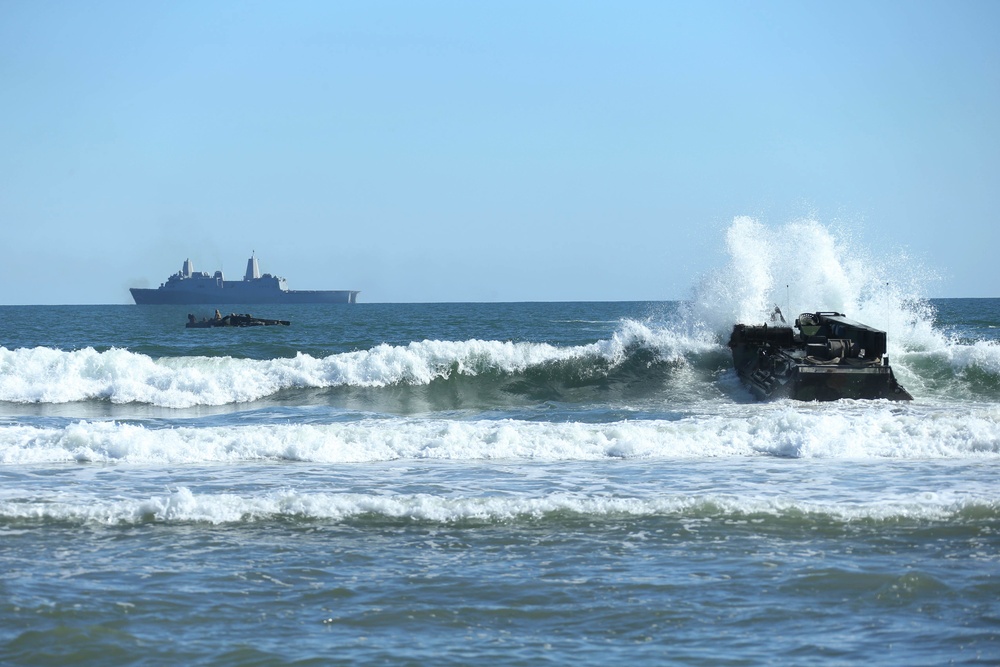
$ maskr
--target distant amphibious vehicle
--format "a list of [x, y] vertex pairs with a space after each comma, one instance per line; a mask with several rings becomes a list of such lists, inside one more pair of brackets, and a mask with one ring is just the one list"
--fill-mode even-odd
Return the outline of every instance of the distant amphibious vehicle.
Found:
[[280, 325], [289, 326], [291, 321], [274, 319], [256, 318], [249, 314], [237, 314], [233, 313], [223, 317], [217, 309], [213, 318], [209, 319], [204, 318], [199, 321], [193, 314], [189, 314], [186, 328], [240, 327], [269, 326]]
[[285, 279], [269, 274], [260, 275], [257, 257], [253, 256], [248, 260], [246, 273], [242, 280], [225, 280], [222, 271], [217, 271], [211, 276], [206, 272], [195, 272], [190, 258], [184, 261], [181, 271], [171, 276], [156, 289], [130, 288], [135, 303], [141, 305], [164, 305], [169, 304], [192, 305], [225, 304], [295, 304], [356, 303], [358, 291], [348, 290], [288, 290]]
[[[735, 324], [729, 342], [737, 374], [753, 394], [760, 399], [786, 397], [801, 400], [871, 399], [912, 400], [912, 396], [896, 381], [886, 354], [886, 333], [846, 318], [843, 314], [834, 312], [802, 313], [795, 322], [795, 327]], [[772, 318], [785, 324], [780, 310], [776, 308]]]

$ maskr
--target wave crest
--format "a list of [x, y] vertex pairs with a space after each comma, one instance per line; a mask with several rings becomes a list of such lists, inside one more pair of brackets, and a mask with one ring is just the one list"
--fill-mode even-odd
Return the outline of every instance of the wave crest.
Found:
[[585, 345], [560, 347], [544, 343], [478, 340], [454, 341], [427, 340], [401, 345], [382, 344], [369, 349], [317, 358], [301, 352], [294, 357], [259, 360], [224, 357], [183, 357], [155, 359], [117, 347], [102, 353], [90, 348], [68, 352], [44, 347], [10, 350], [0, 347], [0, 401], [19, 403], [61, 403], [104, 399], [116, 404], [139, 403], [171, 408], [244, 403], [265, 398], [285, 389], [345, 387], [379, 388], [400, 385], [427, 385], [435, 381], [461, 377], [522, 375], [528, 372], [553, 370], [566, 376], [605, 375], [640, 355], [655, 363], [683, 363], [687, 356], [714, 348], [714, 342], [677, 336], [669, 330], [656, 330], [641, 322], [624, 321], [610, 338]]

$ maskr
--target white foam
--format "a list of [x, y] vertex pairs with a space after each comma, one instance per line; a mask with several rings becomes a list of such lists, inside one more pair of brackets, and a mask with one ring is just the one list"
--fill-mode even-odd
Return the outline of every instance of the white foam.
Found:
[[140, 499], [76, 499], [65, 495], [42, 499], [0, 500], [0, 518], [11, 520], [54, 520], [115, 525], [145, 522], [199, 522], [215, 524], [240, 523], [281, 519], [311, 519], [340, 521], [366, 516], [447, 523], [461, 521], [505, 521], [571, 514], [593, 517], [636, 517], [663, 516], [697, 520], [720, 516], [757, 516], [822, 515], [847, 522], [862, 519], [889, 520], [907, 518], [943, 521], [971, 507], [983, 507], [996, 512], [998, 499], [951, 492], [939, 494], [918, 493], [858, 502], [822, 502], [783, 497], [716, 495], [660, 494], [650, 497], [624, 497], [558, 492], [542, 495], [443, 495], [421, 494], [303, 492], [290, 489], [250, 496], [227, 493], [198, 493], [185, 486], [169, 492]]
[[24, 426], [0, 426], [0, 464], [32, 464], [57, 462], [148, 463], [189, 463], [285, 460], [337, 463], [432, 459], [451, 460], [598, 460], [612, 458], [649, 459], [768, 456], [839, 459], [908, 458], [976, 458], [1000, 456], [1000, 406], [986, 406], [963, 411], [920, 409], [902, 411], [888, 403], [866, 403], [864, 407], [822, 408], [785, 402], [730, 414], [693, 416], [678, 420], [621, 421], [601, 424], [478, 420], [472, 421], [400, 419], [327, 424], [281, 424], [210, 427], [148, 428], [140, 425], [103, 421], [80, 421], [59, 429]]
[[472, 340], [463, 342], [425, 341], [402, 346], [381, 345], [369, 350], [334, 355], [318, 359], [302, 353], [291, 359], [253, 360], [224, 357], [192, 357], [155, 359], [117, 348], [102, 353], [89, 348], [72, 352], [45, 348], [0, 350], [0, 401], [29, 403], [59, 403], [99, 399], [119, 403], [142, 403], [175, 408], [254, 401], [286, 388], [321, 388], [339, 386], [381, 387], [396, 384], [425, 384], [453, 373], [473, 375], [486, 371], [515, 372], [536, 364], [600, 353], [615, 354], [614, 345], [592, 346], [561, 349], [549, 345]]

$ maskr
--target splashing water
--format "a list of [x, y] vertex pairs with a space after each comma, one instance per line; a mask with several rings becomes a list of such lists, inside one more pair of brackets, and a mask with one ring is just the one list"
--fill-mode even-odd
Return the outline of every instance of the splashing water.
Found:
[[765, 323], [777, 305], [790, 323], [800, 312], [838, 311], [854, 319], [887, 331], [891, 341], [902, 347], [938, 346], [943, 340], [932, 328], [934, 311], [921, 294], [927, 272], [900, 253], [876, 259], [868, 250], [858, 248], [848, 234], [841, 238], [817, 220], [805, 219], [774, 227], [743, 215], [734, 219], [726, 234], [728, 261], [724, 267], [706, 276], [696, 288], [685, 317], [691, 326], [711, 331], [719, 338], [727, 337], [734, 323]]
[[735, 218], [724, 236], [727, 260], [723, 267], [706, 275], [694, 288], [692, 298], [678, 311], [676, 320], [666, 326], [690, 340], [713, 340], [717, 346], [726, 344], [734, 323], [765, 324], [777, 305], [790, 325], [801, 312], [834, 311], [887, 332], [889, 354], [905, 387], [922, 395], [946, 396], [959, 400], [982, 396], [995, 396], [1000, 386], [1000, 344], [992, 340], [962, 341], [935, 326], [937, 312], [926, 296], [927, 285], [938, 277], [900, 249], [875, 252], [861, 245], [849, 231], [831, 228], [810, 218], [773, 226], [745, 216]]

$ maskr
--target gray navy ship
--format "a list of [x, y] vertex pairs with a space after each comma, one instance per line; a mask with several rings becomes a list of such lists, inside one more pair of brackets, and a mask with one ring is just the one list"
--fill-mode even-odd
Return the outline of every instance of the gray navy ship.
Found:
[[261, 275], [255, 254], [248, 260], [246, 273], [241, 281], [225, 280], [222, 271], [216, 271], [212, 276], [205, 272], [196, 272], [190, 259], [185, 259], [181, 271], [172, 275], [157, 288], [129, 288], [135, 303], [141, 305], [278, 304], [356, 303], [359, 291], [347, 290], [289, 290], [284, 278], [267, 274]]

